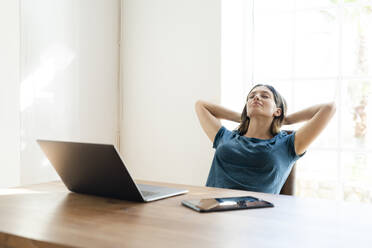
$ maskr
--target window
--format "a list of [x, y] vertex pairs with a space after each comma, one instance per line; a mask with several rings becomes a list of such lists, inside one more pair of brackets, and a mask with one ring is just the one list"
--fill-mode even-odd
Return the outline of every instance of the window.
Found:
[[[337, 113], [318, 139], [313, 143], [304, 157], [299, 160], [297, 168], [296, 195], [349, 201], [372, 202], [372, 129], [372, 109], [371, 105], [372, 83], [372, 1], [350, 0], [319, 0], [315, 1], [297, 0], [276, 1], [272, 0], [249, 1], [239, 0], [222, 0], [222, 7], [221, 75], [222, 83], [222, 104], [240, 112], [243, 108], [246, 95], [253, 84], [260, 83], [272, 84], [286, 98], [290, 113], [318, 103], [333, 101], [337, 102]], [[225, 122], [226, 127], [236, 128], [236, 124]], [[297, 129], [298, 125], [290, 128]]]

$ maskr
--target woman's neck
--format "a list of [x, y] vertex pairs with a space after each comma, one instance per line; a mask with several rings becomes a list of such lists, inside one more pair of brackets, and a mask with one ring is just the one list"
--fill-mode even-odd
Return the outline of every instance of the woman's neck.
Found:
[[265, 139], [269, 139], [273, 138], [273, 135], [271, 133], [271, 129], [272, 119], [262, 118], [264, 119], [252, 118], [251, 118], [249, 123], [249, 127], [245, 135], [244, 136], [251, 138]]

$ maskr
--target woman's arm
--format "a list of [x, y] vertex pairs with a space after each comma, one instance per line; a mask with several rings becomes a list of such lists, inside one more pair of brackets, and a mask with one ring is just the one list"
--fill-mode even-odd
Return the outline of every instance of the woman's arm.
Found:
[[200, 123], [204, 131], [207, 135], [209, 139], [213, 142], [216, 135], [218, 131], [221, 127], [220, 119], [228, 120], [240, 123], [241, 117], [239, 113], [230, 110], [219, 105], [204, 101], [198, 100], [195, 105], [195, 110], [198, 117]]
[[292, 114], [287, 116], [284, 121], [284, 124], [287, 125], [293, 124], [304, 121], [308, 121], [295, 133], [295, 149], [297, 154], [302, 154], [321, 132], [326, 126], [330, 120], [333, 116], [336, 110], [336, 105], [332, 102], [333, 103], [322, 104], [316, 105], [298, 112]]
[[295, 124], [301, 122], [310, 120], [324, 105], [328, 105], [326, 104], [318, 104], [294, 113], [286, 116], [284, 120], [283, 125], [288, 125]]

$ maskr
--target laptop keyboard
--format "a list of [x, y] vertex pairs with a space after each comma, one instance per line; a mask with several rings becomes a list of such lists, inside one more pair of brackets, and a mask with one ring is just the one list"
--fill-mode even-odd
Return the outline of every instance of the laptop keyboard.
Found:
[[146, 191], [141, 191], [142, 195], [146, 197], [149, 196], [156, 195], [157, 193], [158, 192]]

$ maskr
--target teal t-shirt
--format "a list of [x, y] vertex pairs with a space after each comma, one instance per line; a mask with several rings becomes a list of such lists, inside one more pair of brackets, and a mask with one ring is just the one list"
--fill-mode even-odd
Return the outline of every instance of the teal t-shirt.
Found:
[[207, 181], [206, 186], [262, 192], [268, 193], [279, 194], [281, 189], [290, 173], [293, 165], [303, 154], [299, 156], [295, 154], [294, 142], [295, 132], [289, 134], [283, 130], [271, 139], [265, 140], [254, 138], [250, 138], [239, 135], [237, 130], [231, 131], [222, 126], [216, 135], [212, 147], [216, 149], [212, 164]]

